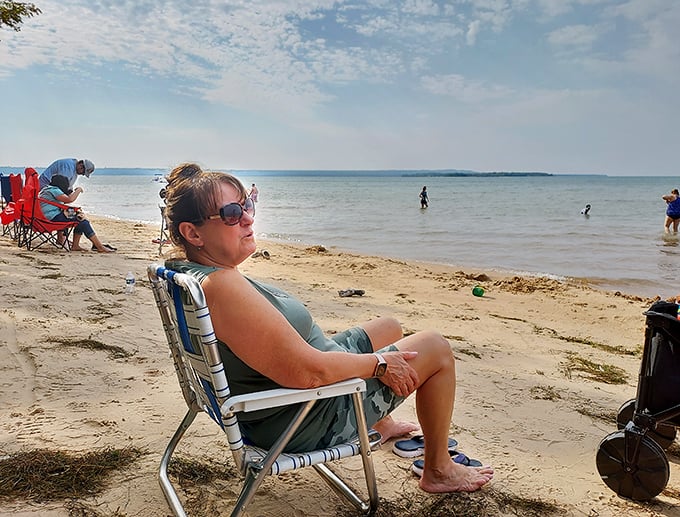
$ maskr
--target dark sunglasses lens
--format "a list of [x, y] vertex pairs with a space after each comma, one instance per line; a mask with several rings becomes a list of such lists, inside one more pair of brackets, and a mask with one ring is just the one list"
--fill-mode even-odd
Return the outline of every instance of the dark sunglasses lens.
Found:
[[243, 211], [241, 205], [234, 203], [226, 205], [220, 209], [220, 215], [224, 223], [231, 226], [238, 224], [241, 218]]
[[255, 210], [255, 206], [254, 202], [251, 198], [247, 198], [244, 204], [244, 207], [245, 211], [251, 215], [254, 214]]

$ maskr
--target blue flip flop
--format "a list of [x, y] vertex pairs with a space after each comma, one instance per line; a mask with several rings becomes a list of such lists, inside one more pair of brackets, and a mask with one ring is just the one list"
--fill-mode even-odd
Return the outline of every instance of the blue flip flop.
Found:
[[[455, 451], [450, 451], [451, 459], [456, 463], [461, 464], [466, 466], [477, 467], [481, 467], [483, 463], [478, 460], [470, 458], [464, 454], [454, 450]], [[422, 477], [423, 472], [424, 468], [424, 459], [414, 460], [411, 469], [417, 476]]]
[[[417, 435], [407, 440], [401, 440], [394, 443], [393, 448], [394, 453], [399, 456], [409, 458], [422, 456], [424, 453], [424, 435]], [[448, 443], [449, 450], [453, 451], [458, 444], [456, 440], [452, 438], [449, 438]]]

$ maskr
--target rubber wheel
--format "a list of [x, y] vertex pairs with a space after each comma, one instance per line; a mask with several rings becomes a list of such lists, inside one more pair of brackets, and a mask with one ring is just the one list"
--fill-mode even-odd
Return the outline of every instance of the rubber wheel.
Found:
[[[668, 482], [670, 473], [669, 463], [663, 450], [655, 441], [645, 436], [640, 437], [639, 455], [636, 462], [632, 462], [637, 439], [633, 436], [627, 439], [625, 431], [617, 431], [605, 437], [600, 443], [596, 457], [597, 469], [604, 483], [619, 496], [638, 501], [645, 501], [656, 497], [665, 487]], [[626, 451], [627, 447], [630, 461], [626, 463]]]
[[[674, 425], [661, 423], [656, 426], [656, 429], [651, 429], [647, 431], [647, 436], [651, 438], [665, 450], [673, 443], [676, 437], [676, 429]], [[636, 399], [632, 399], [622, 404], [618, 411], [617, 418], [617, 426], [619, 430], [624, 429], [628, 422], [632, 420], [634, 415]]]
[[617, 427], [620, 431], [625, 428], [629, 421], [633, 420], [634, 411], [635, 409], [636, 399], [632, 399], [627, 401], [621, 405], [618, 411], [617, 418]]

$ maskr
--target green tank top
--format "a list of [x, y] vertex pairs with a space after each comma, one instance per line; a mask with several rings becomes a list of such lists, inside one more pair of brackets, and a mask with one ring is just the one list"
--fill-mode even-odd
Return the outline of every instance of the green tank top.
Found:
[[[285, 292], [273, 286], [245, 277], [253, 287], [267, 299], [287, 320], [304, 340], [318, 350], [348, 352], [336, 342], [326, 337], [302, 302]], [[297, 412], [299, 405], [286, 407], [268, 409], [247, 413], [241, 413], [238, 418], [242, 433], [254, 444], [269, 448], [282, 432]], [[251, 368], [233, 353], [228, 344], [218, 340], [218, 345], [224, 365], [232, 395], [236, 395], [283, 387]], [[332, 421], [336, 411], [335, 403], [336, 399], [327, 399], [316, 403], [286, 450], [291, 451], [317, 448], [319, 438], [324, 436], [328, 429], [328, 422]], [[195, 277], [200, 283], [218, 268], [185, 261], [167, 261], [166, 267]]]

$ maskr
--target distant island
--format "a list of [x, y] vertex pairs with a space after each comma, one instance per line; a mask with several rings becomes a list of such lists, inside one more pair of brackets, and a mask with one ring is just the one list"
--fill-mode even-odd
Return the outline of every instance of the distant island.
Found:
[[546, 176], [553, 176], [553, 174], [544, 172], [515, 172], [507, 171], [485, 172], [480, 172], [468, 170], [445, 170], [443, 171], [430, 171], [414, 172], [401, 175], [407, 177], [509, 177]]
[[437, 169], [431, 170], [427, 169], [415, 170], [401, 169], [403, 170], [235, 170], [229, 171], [238, 174], [257, 176], [295, 176], [324, 177], [345, 176], [354, 177], [358, 176], [369, 177], [491, 177], [546, 177], [555, 176], [556, 174], [544, 172], [518, 172], [506, 171], [482, 172], [470, 170], [448, 169]]
[[[454, 169], [419, 169], [359, 170], [283, 170], [251, 169], [213, 169], [220, 171], [233, 173], [239, 176], [290, 176], [313, 177], [430, 177], [477, 177], [486, 178], [509, 177], [545, 177], [578, 175], [579, 176], [604, 176], [600, 174], [578, 174], [562, 173], [507, 171], [479, 172], [481, 171]], [[168, 173], [169, 169], [153, 168], [123, 168], [99, 167], [95, 170], [97, 175], [137, 175], [161, 176]], [[7, 174], [22, 174], [25, 167], [0, 167], [0, 173]], [[39, 168], [39, 172], [43, 169]]]

